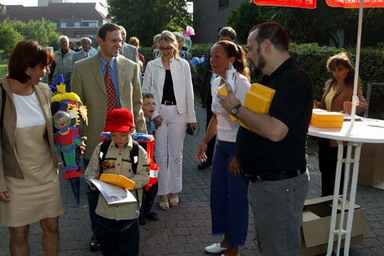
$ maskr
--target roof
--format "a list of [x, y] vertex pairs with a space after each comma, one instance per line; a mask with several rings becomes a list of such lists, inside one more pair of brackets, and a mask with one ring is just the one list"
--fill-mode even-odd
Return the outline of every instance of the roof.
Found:
[[3, 19], [8, 17], [12, 19], [15, 19], [23, 21], [34, 20], [38, 20], [44, 18], [53, 22], [57, 22], [63, 18], [81, 18], [87, 20], [103, 20], [107, 17], [100, 12], [96, 10], [96, 3], [49, 3], [48, 6], [27, 7], [20, 5], [10, 5], [5, 7], [6, 13]]

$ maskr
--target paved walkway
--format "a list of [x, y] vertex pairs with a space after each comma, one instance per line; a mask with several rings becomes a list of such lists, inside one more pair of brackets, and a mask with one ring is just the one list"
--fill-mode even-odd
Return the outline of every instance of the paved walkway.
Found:
[[[141, 256], [192, 256], [207, 255], [204, 251], [204, 247], [214, 242], [218, 242], [219, 238], [210, 235], [210, 220], [209, 199], [210, 169], [202, 171], [196, 169], [197, 164], [194, 159], [194, 152], [204, 131], [205, 123], [205, 112], [200, 106], [196, 105], [196, 111], [201, 128], [199, 137], [186, 136], [184, 148], [184, 166], [183, 179], [184, 187], [180, 197], [181, 202], [178, 207], [165, 212], [158, 209], [157, 203], [155, 207], [160, 216], [160, 222], [151, 222], [141, 228]], [[76, 256], [81, 255], [98, 256], [102, 253], [91, 253], [88, 249], [88, 244], [91, 234], [86, 197], [83, 191], [80, 206], [75, 205], [68, 182], [62, 181], [62, 194], [65, 206], [65, 213], [60, 219], [61, 246], [60, 255]], [[356, 202], [365, 207], [370, 231], [365, 235], [363, 244], [352, 246], [350, 256], [375, 256], [384, 255], [384, 191], [359, 185]], [[319, 197], [320, 193], [320, 175], [317, 168], [317, 156], [313, 149], [309, 154], [309, 162], [311, 177], [309, 198]], [[31, 255], [44, 255], [41, 245], [41, 234], [38, 224], [33, 224], [31, 230], [30, 240], [31, 248]], [[247, 256], [256, 255], [256, 245], [254, 241], [255, 234], [251, 214], [248, 238], [245, 246], [241, 251], [241, 255]], [[0, 225], [0, 256], [9, 255], [8, 248], [8, 230]], [[84, 183], [81, 190], [85, 191]]]

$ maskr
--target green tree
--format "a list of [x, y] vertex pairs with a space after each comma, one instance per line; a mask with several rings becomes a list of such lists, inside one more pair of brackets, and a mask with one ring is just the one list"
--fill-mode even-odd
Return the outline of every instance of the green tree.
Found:
[[152, 45], [152, 40], [153, 36], [161, 32], [162, 30], [167, 29], [173, 31], [184, 31], [187, 25], [191, 25], [191, 15], [187, 12], [185, 0], [108, 0], [108, 4], [109, 18], [114, 22], [125, 27], [127, 33], [127, 37], [133, 36], [137, 36], [140, 40], [143, 46], [148, 46]]
[[13, 27], [27, 39], [32, 39], [38, 41], [41, 45], [46, 46], [57, 46], [57, 41], [60, 35], [57, 30], [57, 26], [53, 23], [43, 18], [40, 20], [31, 20], [27, 22], [23, 22], [18, 20], [12, 21]]
[[12, 25], [9, 19], [4, 19], [0, 24], [0, 53], [10, 53], [18, 42], [24, 39], [23, 35], [20, 34]]
[[228, 17], [227, 20], [228, 25], [234, 28], [237, 34], [237, 42], [240, 43], [245, 44], [250, 30], [253, 27], [257, 24], [262, 22], [271, 20], [271, 15], [272, 17], [274, 11], [274, 7], [264, 7], [258, 6], [253, 3], [247, 2], [243, 2], [235, 9], [231, 13]]
[[[317, 43], [321, 45], [328, 45], [331, 41], [334, 45], [340, 46], [339, 38], [336, 35], [339, 30], [344, 31], [344, 44], [347, 46], [356, 46], [356, 40], [358, 21], [358, 9], [349, 9], [329, 7], [325, 1], [318, 1], [316, 9], [291, 8], [283, 7], [272, 7], [256, 6], [254, 3], [244, 2], [232, 12], [228, 19], [228, 24], [234, 27], [240, 35], [241, 42], [244, 42], [245, 35], [256, 24], [263, 21], [275, 21], [281, 24], [289, 33], [292, 40], [298, 43]], [[364, 46], [368, 46], [375, 45], [380, 42], [384, 41], [384, 33], [381, 31], [384, 25], [384, 10], [381, 8], [370, 8], [364, 10], [362, 42]]]

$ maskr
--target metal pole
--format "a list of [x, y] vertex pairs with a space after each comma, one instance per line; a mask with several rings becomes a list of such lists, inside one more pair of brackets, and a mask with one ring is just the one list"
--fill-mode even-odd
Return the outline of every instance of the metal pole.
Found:
[[354, 80], [354, 84], [352, 100], [351, 122], [350, 128], [347, 132], [347, 136], [349, 136], [353, 128], [355, 120], [356, 108], [359, 102], [357, 95], [358, 82], [359, 78], [359, 70], [360, 58], [361, 42], [362, 26], [363, 6], [363, 1], [365, 0], [359, 0], [360, 4], [359, 8], [358, 27], [357, 39], [356, 52], [355, 71]]

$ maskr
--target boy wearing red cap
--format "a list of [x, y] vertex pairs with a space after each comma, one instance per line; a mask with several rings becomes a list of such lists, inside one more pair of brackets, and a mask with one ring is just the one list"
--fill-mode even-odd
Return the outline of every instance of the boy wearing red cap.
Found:
[[[103, 173], [124, 175], [136, 183], [135, 190], [131, 192], [136, 198], [137, 202], [112, 205], [108, 205], [101, 195], [99, 195], [96, 211], [98, 218], [98, 225], [96, 233], [97, 238], [100, 243], [100, 249], [104, 256], [129, 255], [139, 255], [139, 227], [138, 220], [140, 208], [140, 200], [142, 197], [142, 187], [146, 185], [148, 181], [148, 160], [146, 151], [139, 145], [138, 159], [130, 159], [130, 154], [133, 144], [131, 134], [134, 129], [132, 113], [127, 109], [120, 108], [110, 111], [107, 116], [107, 122], [104, 131], [111, 132], [111, 137], [112, 141], [105, 156], [105, 161], [101, 164]], [[101, 142], [94, 151], [85, 173], [85, 178], [99, 178], [100, 172], [100, 167], [99, 158]], [[132, 170], [132, 161], [138, 161], [136, 175]]]

